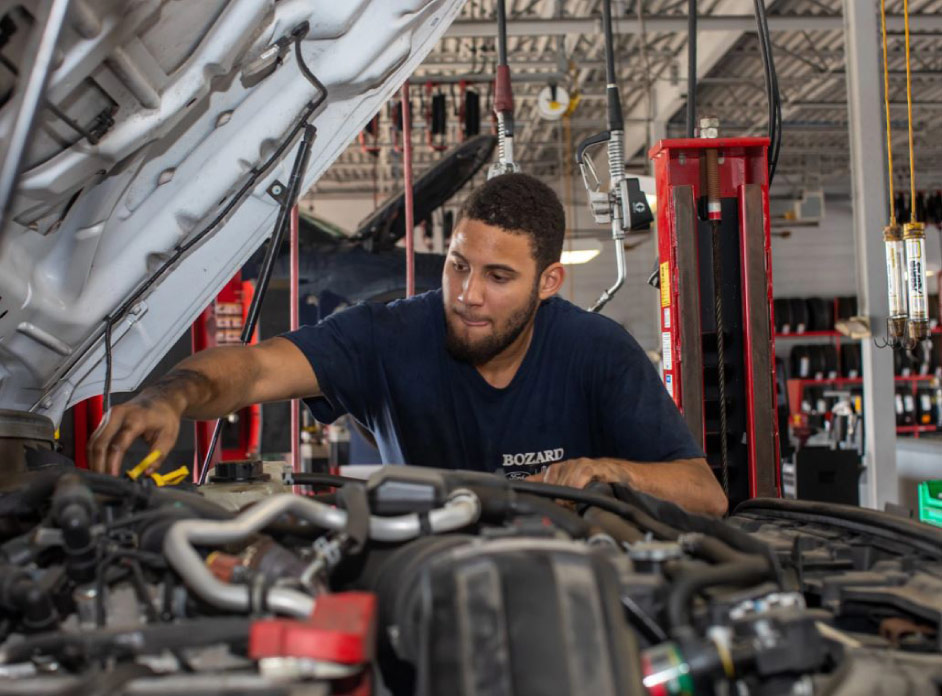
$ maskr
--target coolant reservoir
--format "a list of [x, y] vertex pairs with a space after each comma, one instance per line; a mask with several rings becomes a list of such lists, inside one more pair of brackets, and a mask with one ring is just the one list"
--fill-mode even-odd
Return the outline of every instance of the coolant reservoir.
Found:
[[228, 510], [237, 511], [250, 504], [277, 494], [292, 492], [291, 486], [283, 484], [282, 475], [291, 466], [284, 461], [238, 460], [240, 461], [221, 462], [210, 472], [209, 483], [199, 488], [200, 493], [209, 500]]

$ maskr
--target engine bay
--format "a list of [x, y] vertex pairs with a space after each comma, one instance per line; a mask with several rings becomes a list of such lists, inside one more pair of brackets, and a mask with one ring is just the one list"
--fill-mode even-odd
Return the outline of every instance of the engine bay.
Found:
[[188, 484], [166, 486], [80, 471], [55, 452], [30, 450], [29, 467], [0, 497], [0, 641], [0, 694], [626, 694], [938, 694], [942, 679], [939, 619], [942, 614], [942, 531], [875, 511], [817, 503], [758, 499], [743, 504], [726, 521], [689, 514], [679, 506], [601, 482], [579, 490], [467, 472], [386, 466], [365, 482], [322, 474], [286, 474], [287, 493], [268, 492], [234, 512]]

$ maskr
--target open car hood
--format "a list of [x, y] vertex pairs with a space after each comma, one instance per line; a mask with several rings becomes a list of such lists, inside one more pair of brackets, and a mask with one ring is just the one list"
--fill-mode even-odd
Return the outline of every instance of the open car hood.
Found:
[[[282, 147], [320, 91], [304, 76], [288, 38], [298, 25], [310, 24], [299, 46], [307, 67], [327, 88], [327, 98], [310, 119], [317, 131], [301, 190], [310, 187], [431, 49], [458, 12], [464, 0], [358, 0], [325, 3], [308, 0], [89, 0], [73, 2], [58, 39], [57, 53], [11, 205], [0, 233], [0, 408], [30, 410], [58, 420], [69, 405], [104, 391], [106, 318], [113, 315], [113, 391], [132, 391], [271, 231], [279, 208], [272, 183], [287, 182], [299, 138]], [[14, 9], [0, 27], [0, 46], [6, 56], [26, 56], [32, 18], [22, 9]], [[0, 110], [0, 139], [13, 132], [12, 98]], [[199, 241], [187, 247], [234, 201], [256, 174], [243, 199]]]

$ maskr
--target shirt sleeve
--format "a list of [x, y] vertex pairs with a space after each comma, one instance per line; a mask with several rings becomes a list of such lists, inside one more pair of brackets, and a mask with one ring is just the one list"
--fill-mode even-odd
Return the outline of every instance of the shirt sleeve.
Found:
[[705, 457], [702, 449], [698, 446], [685, 421], [667, 391], [651, 361], [636, 340], [618, 326], [619, 333], [612, 350], [604, 352], [608, 359], [600, 370], [602, 397], [598, 402], [603, 408], [598, 415], [602, 426], [605, 449], [614, 452], [612, 456], [633, 461], [656, 462]]
[[377, 360], [375, 351], [372, 310], [370, 304], [362, 303], [332, 315], [315, 325], [307, 325], [281, 336], [291, 341], [304, 353], [313, 368], [322, 396], [306, 399], [306, 403], [317, 420], [324, 423], [330, 423], [347, 412], [362, 423], [369, 424], [374, 405], [370, 397], [373, 392], [370, 388], [376, 373]]

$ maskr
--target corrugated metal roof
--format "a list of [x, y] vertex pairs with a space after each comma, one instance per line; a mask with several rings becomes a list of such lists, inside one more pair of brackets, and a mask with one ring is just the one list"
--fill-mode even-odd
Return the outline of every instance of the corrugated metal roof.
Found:
[[[774, 31], [771, 38], [783, 102], [784, 133], [780, 169], [782, 180], [799, 187], [846, 181], [849, 162], [843, 31], [815, 28], [816, 18], [841, 17], [842, 0], [779, 0], [769, 3], [769, 16], [809, 16], [806, 31]], [[600, 31], [559, 36], [510, 36], [507, 50], [514, 81], [517, 158], [528, 172], [547, 177], [560, 176], [570, 161], [574, 143], [605, 127], [603, 40]], [[616, 39], [620, 84], [624, 113], [665, 118], [668, 136], [683, 134], [684, 104], [664, 115], [646, 101], [652, 87], [675, 85], [682, 94], [686, 78], [686, 32], [678, 22], [679, 31], [617, 34]], [[765, 132], [767, 108], [763, 69], [754, 30], [737, 36], [709, 71], [702, 75], [698, 90], [698, 112], [718, 115], [726, 132], [741, 134]], [[920, 188], [942, 187], [941, 145], [936, 144], [942, 120], [942, 31], [918, 32], [912, 36], [912, 56], [917, 177]], [[401, 155], [391, 146], [391, 119], [386, 109], [381, 115], [380, 154], [367, 154], [355, 142], [320, 181], [319, 190], [376, 190], [381, 196], [401, 187]], [[416, 82], [464, 78], [471, 80], [490, 79], [497, 59], [494, 37], [452, 37], [443, 38], [417, 72]], [[508, 24], [529, 19], [580, 19], [600, 17], [600, 0], [507, 0]], [[555, 75], [561, 85], [583, 96], [566, 129], [563, 123], [543, 120], [537, 112], [536, 95]], [[421, 83], [411, 90], [415, 113], [415, 164], [418, 172], [442, 155], [426, 144], [423, 105], [429, 100]], [[890, 100], [898, 105], [905, 102], [905, 59], [902, 33], [891, 33], [889, 44]], [[908, 186], [905, 108], [892, 107], [898, 186]], [[644, 17], [686, 17], [687, 0], [640, 0]], [[494, 16], [494, 0], [469, 0], [462, 12], [462, 20], [491, 20]], [[433, 91], [445, 92], [452, 130], [445, 142], [457, 141], [457, 85], [434, 86]], [[912, 0], [910, 15], [942, 14], [942, 0]], [[728, 14], [736, 0], [699, 2], [701, 16]], [[639, 0], [616, 1], [616, 16], [637, 18]], [[488, 128], [489, 84], [473, 84], [482, 97], [482, 129]], [[889, 14], [902, 14], [902, 0], [887, 0]], [[643, 169], [645, 162], [640, 151], [630, 164]], [[703, 31], [700, 44], [711, 36]], [[872, 77], [882, 83], [881, 73]]]

